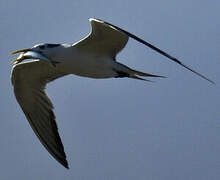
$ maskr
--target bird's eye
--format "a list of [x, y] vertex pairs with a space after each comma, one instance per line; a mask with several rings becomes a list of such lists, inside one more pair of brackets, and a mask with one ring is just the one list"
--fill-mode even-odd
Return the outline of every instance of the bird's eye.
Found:
[[49, 48], [52, 48], [60, 46], [60, 44], [47, 44], [48, 49]]
[[44, 45], [40, 45], [39, 48], [41, 49], [45, 49], [45, 46]]

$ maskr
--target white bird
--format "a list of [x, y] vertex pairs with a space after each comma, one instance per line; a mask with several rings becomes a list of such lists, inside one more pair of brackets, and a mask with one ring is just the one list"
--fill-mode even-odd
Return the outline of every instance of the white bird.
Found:
[[[164, 76], [155, 75], [138, 71], [130, 68], [116, 61], [116, 56], [125, 46], [129, 37], [130, 37], [146, 45], [196, 74], [214, 84], [214, 82], [183, 64], [176, 58], [168, 54], [156, 47], [132, 34], [116, 26], [98, 19], [90, 19], [92, 29], [89, 35], [85, 38], [74, 44], [44, 44], [36, 45], [32, 48], [23, 49], [12, 52], [11, 55], [21, 53], [19, 57], [12, 61], [14, 64], [11, 75], [11, 79], [14, 89], [15, 96], [23, 111], [33, 130], [41, 142], [51, 155], [66, 168], [68, 168], [68, 164], [61, 139], [59, 135], [52, 104], [45, 92], [45, 88], [47, 83], [60, 77], [70, 74], [93, 78], [120, 78], [125, 77], [149, 81], [150, 80], [143, 79], [139, 76], [160, 77]], [[26, 59], [36, 59], [26, 62], [21, 62]]]

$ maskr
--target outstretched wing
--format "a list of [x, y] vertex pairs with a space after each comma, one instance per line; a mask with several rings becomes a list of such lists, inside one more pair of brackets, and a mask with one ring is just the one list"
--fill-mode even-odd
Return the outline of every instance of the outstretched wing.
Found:
[[184, 64], [178, 59], [165, 52], [153, 45], [147, 42], [131, 33], [120, 28], [107, 22], [102, 21], [106, 24], [113, 27], [114, 28], [126, 34], [130, 37], [147, 46], [159, 53], [173, 61], [177, 63], [183, 67], [187, 69], [196, 74], [202, 78], [214, 84], [215, 84], [214, 82], [203, 75], [194, 70], [188, 66]]
[[23, 111], [33, 130], [41, 142], [51, 155], [65, 167], [68, 168], [68, 164], [61, 139], [59, 135], [54, 113], [53, 112], [53, 106], [50, 100], [47, 96], [44, 90], [47, 83], [66, 74], [60, 73], [62, 72], [57, 72], [56, 68], [51, 67], [49, 63], [44, 61], [34, 60], [36, 61], [31, 61], [17, 64], [12, 68], [11, 78], [14, 89], [15, 96]]
[[126, 44], [128, 40], [128, 36], [143, 44], [154, 50], [185, 68], [196, 74], [202, 78], [214, 84], [216, 84], [214, 82], [206, 77], [200, 73], [194, 70], [188, 66], [184, 64], [178, 59], [165, 52], [153, 45], [146, 41], [127, 31], [121, 28], [99, 19], [95, 19], [91, 18], [90, 21], [92, 26], [92, 30], [89, 36], [82, 40], [83, 41], [78, 42], [86, 48], [89, 47], [86, 45], [91, 45], [92, 48], [93, 46], [93, 52], [95, 48], [100, 54], [100, 51], [105, 52], [105, 54], [111, 54], [111, 57], [115, 58], [116, 54], [121, 50], [123, 49]]
[[129, 37], [124, 33], [112, 26], [108, 24], [101, 20], [91, 18], [89, 19], [92, 28], [90, 34], [85, 38], [75, 44], [72, 45], [76, 47], [79, 47], [80, 51], [82, 49], [86, 50], [88, 52], [96, 53], [96, 52], [100, 55], [102, 55], [110, 57], [114, 59], [115, 59], [116, 55], [124, 48], [127, 42]]

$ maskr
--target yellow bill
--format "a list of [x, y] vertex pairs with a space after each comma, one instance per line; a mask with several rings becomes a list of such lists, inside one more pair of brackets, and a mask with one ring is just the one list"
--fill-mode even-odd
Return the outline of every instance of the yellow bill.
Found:
[[28, 51], [29, 51], [33, 50], [30, 48], [26, 48], [24, 49], [18, 50], [10, 53], [9, 55], [14, 55], [18, 53], [24, 53]]
[[14, 55], [20, 53], [21, 53], [18, 58], [12, 60], [11, 63], [17, 63], [22, 61], [27, 58], [24, 57], [26, 56], [23, 56], [25, 52], [29, 51], [32, 49], [30, 48], [26, 48], [24, 49], [18, 50], [10, 53], [9, 55]]

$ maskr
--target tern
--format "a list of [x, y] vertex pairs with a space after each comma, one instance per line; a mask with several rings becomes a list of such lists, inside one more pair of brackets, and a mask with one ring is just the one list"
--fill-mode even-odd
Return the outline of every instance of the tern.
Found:
[[[158, 48], [134, 35], [114, 25], [99, 19], [90, 18], [89, 20], [91, 24], [91, 31], [87, 37], [73, 44], [42, 44], [36, 45], [31, 48], [22, 49], [13, 52], [9, 55], [20, 53], [19, 57], [12, 61], [14, 63], [11, 74], [11, 79], [14, 89], [14, 93], [17, 100], [35, 134], [43, 145], [54, 158], [65, 167], [69, 168], [63, 144], [59, 135], [52, 104], [45, 92], [46, 84], [56, 79], [66, 75], [72, 74], [85, 77], [101, 79], [106, 78], [121, 78], [125, 77], [148, 81], [151, 81], [141, 77], [165, 77], [163, 76], [141, 72], [130, 68], [116, 61], [116, 56], [126, 45], [130, 37], [149, 47], [196, 74], [209, 82], [214, 83], [213, 81], [185, 65], [179, 60]], [[31, 59], [30, 61], [22, 62], [22, 60]]]

